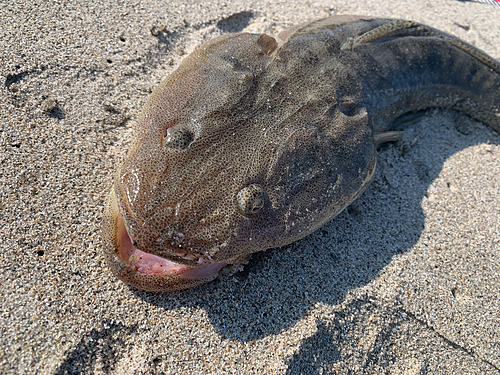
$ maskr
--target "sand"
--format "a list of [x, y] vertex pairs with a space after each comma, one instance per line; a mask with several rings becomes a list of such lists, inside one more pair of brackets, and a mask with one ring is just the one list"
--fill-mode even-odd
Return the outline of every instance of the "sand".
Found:
[[383, 147], [374, 183], [348, 210], [313, 234], [289, 246], [256, 254], [242, 272], [224, 277], [196, 289], [172, 293], [145, 293], [126, 286], [111, 275], [101, 256], [100, 224], [105, 197], [110, 188], [112, 176], [132, 137], [134, 122], [150, 91], [201, 42], [223, 32], [240, 31], [276, 33], [296, 23], [341, 13], [412, 19], [456, 35], [500, 60], [500, 8], [481, 3], [450, 0], [422, 1], [244, 1], [218, 2], [164, 1], [60, 1], [42, 2], [3, 0], [0, 9], [0, 158], [1, 162], [0, 241], [0, 374], [73, 374], [77, 373], [148, 374], [500, 374], [500, 136], [488, 127], [465, 116], [442, 110], [429, 111], [398, 143]]

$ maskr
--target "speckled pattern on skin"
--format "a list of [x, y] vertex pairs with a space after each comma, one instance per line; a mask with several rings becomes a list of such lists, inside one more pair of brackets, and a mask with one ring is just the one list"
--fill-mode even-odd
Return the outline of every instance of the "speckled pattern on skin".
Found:
[[482, 124], [452, 112], [432, 110], [406, 132], [402, 142], [382, 148], [374, 181], [364, 195], [338, 218], [299, 242], [274, 251], [255, 254], [243, 271], [188, 291], [165, 293], [138, 292], [113, 278], [101, 257], [100, 222], [111, 179], [133, 136], [132, 127], [149, 94], [195, 47], [221, 33], [242, 31], [275, 35], [290, 26], [335, 14], [361, 14], [379, 17], [411, 19], [450, 33], [500, 59], [500, 31], [495, 13], [488, 4], [447, 0], [429, 2], [401, 1], [326, 1], [302, 2], [280, 1], [186, 2], [98, 1], [3, 2], [0, 8], [0, 152], [1, 168], [0, 215], [0, 370], [1, 374], [141, 373], [188, 374], [421, 373], [499, 374], [500, 364], [499, 188], [500, 136]]
[[124, 160], [117, 169], [103, 220], [103, 252], [112, 272], [122, 281], [145, 291], [169, 291], [190, 288], [213, 280], [224, 266], [239, 269], [252, 253], [289, 244], [313, 232], [335, 217], [364, 192], [372, 180], [376, 165], [376, 145], [381, 137], [399, 128], [401, 115], [435, 107], [459, 110], [489, 125], [500, 133], [500, 62], [451, 35], [413, 21], [384, 19], [340, 15], [311, 21], [286, 29], [275, 38], [266, 34], [232, 33], [211, 39], [193, 52], [154, 91], [148, 100], [135, 127], [135, 138]]

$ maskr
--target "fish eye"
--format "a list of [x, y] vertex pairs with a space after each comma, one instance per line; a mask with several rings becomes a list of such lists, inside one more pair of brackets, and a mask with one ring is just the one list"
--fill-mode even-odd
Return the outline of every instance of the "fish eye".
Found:
[[182, 150], [187, 148], [192, 141], [192, 134], [190, 130], [186, 128], [173, 126], [167, 129], [164, 133], [162, 142], [164, 146], [171, 148], [178, 149]]
[[255, 216], [259, 214], [264, 209], [266, 197], [266, 194], [263, 189], [259, 186], [255, 184], [251, 184], [238, 192], [237, 197], [237, 202], [241, 213], [245, 216], [250, 218]]

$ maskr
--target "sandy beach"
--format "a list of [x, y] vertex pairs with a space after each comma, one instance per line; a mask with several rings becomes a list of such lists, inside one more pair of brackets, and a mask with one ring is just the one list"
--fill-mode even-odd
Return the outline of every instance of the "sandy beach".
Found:
[[482, 123], [450, 110], [430, 110], [396, 143], [381, 147], [374, 184], [349, 208], [319, 230], [292, 245], [255, 254], [242, 271], [185, 292], [147, 293], [129, 287], [112, 276], [101, 255], [101, 217], [116, 166], [122, 159], [133, 136], [133, 126], [151, 90], [203, 41], [231, 31], [275, 34], [304, 21], [340, 14], [411, 19], [450, 33], [500, 59], [500, 6], [457, 0], [420, 1], [271, 1], [193, 2], [184, 0], [162, 1], [39, 1], [2, 0], [0, 10], [0, 229], [0, 374], [500, 374], [500, 135]]

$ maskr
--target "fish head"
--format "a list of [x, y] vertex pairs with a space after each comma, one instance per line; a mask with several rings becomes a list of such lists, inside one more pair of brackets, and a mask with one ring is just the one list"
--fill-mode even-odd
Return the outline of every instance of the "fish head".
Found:
[[230, 34], [211, 40], [186, 58], [177, 70], [164, 80], [149, 98], [137, 123], [134, 140], [123, 163], [118, 167], [103, 220], [104, 253], [110, 267], [120, 279], [141, 289], [156, 291], [184, 289], [210, 281], [225, 267], [237, 268], [254, 252], [288, 244], [314, 231], [341, 211], [364, 190], [375, 170], [375, 151], [365, 108], [342, 104], [334, 94], [316, 94], [314, 88], [304, 90], [302, 81], [293, 72], [301, 65], [276, 56], [280, 46], [276, 40], [264, 34]]

